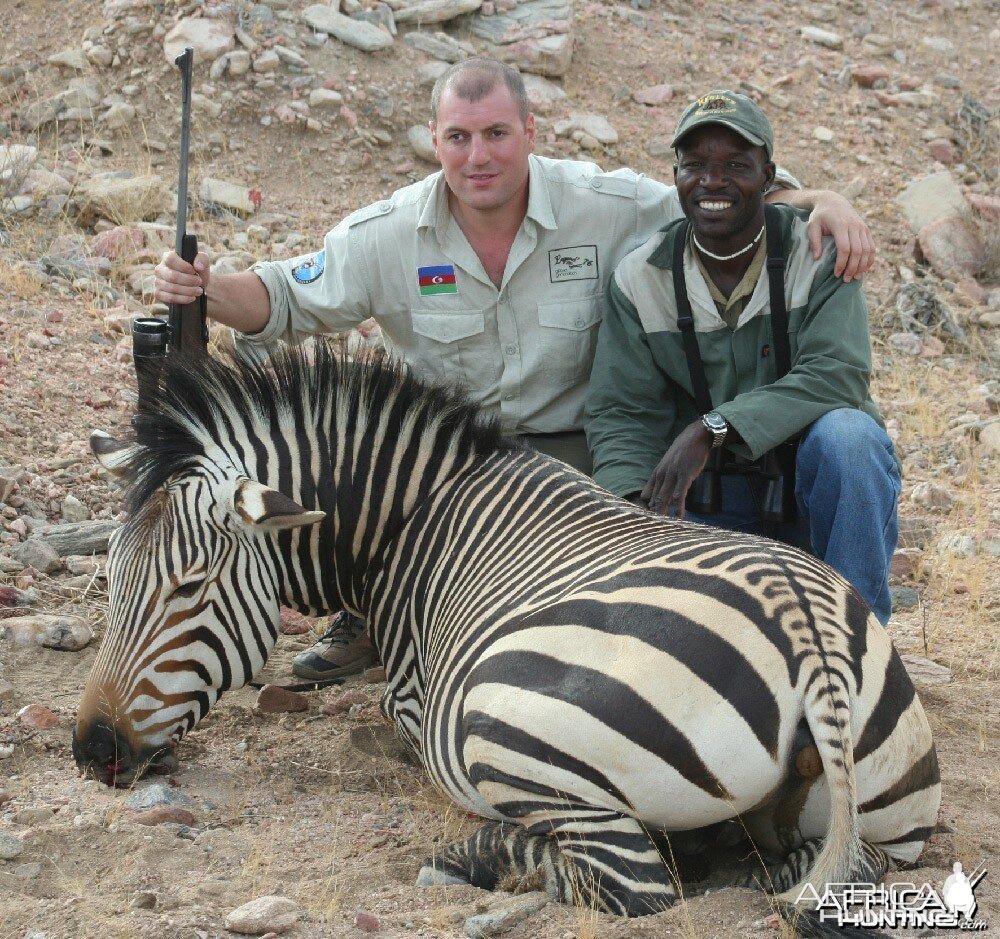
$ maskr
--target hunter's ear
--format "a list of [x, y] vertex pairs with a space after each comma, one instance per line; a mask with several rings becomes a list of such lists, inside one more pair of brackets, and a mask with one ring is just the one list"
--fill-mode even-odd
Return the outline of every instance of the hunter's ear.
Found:
[[321, 511], [309, 511], [290, 498], [275, 490], [249, 479], [242, 479], [235, 487], [233, 501], [234, 512], [247, 524], [272, 531], [301, 527], [318, 523], [326, 517], [326, 513]]
[[124, 475], [126, 465], [134, 450], [134, 445], [126, 442], [121, 441], [100, 430], [94, 430], [89, 438], [90, 447], [100, 464], [113, 475], [120, 477]]

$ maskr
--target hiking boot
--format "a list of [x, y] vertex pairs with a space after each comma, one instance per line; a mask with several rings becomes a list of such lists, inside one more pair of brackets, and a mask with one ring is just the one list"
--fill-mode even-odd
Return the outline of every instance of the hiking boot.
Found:
[[326, 679], [341, 678], [357, 674], [378, 663], [377, 656], [368, 636], [364, 622], [352, 616], [344, 610], [334, 616], [326, 633], [309, 649], [297, 655], [293, 662], [292, 671], [295, 676], [308, 680], [318, 681]]

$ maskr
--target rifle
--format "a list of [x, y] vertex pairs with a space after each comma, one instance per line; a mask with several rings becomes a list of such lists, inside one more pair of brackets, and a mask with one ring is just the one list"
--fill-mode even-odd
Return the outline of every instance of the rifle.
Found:
[[[156, 396], [161, 367], [167, 354], [201, 355], [207, 352], [207, 297], [203, 295], [188, 304], [170, 304], [168, 322], [156, 317], [137, 318], [132, 325], [133, 353], [138, 383], [138, 413], [133, 423], [140, 437], [143, 429], [143, 412]], [[182, 115], [175, 251], [183, 260], [193, 263], [198, 251], [196, 235], [186, 232], [189, 145], [193, 49], [188, 47], [174, 60], [182, 74]]]

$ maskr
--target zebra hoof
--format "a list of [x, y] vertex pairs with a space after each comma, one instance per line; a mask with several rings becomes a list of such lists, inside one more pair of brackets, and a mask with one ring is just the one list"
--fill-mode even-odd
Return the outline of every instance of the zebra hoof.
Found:
[[424, 864], [421, 869], [416, 880], [415, 886], [422, 887], [464, 885], [468, 885], [468, 881], [464, 879], [436, 868], [431, 864]]

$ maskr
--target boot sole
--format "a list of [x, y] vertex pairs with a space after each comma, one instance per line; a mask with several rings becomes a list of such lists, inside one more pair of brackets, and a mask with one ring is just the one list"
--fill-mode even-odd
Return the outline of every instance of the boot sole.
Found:
[[322, 669], [311, 667], [309, 665], [293, 662], [292, 669], [292, 674], [302, 679], [316, 681], [338, 678], [343, 678], [361, 674], [373, 665], [378, 664], [376, 659], [373, 655], [370, 659], [362, 660], [343, 666], [334, 666]]

